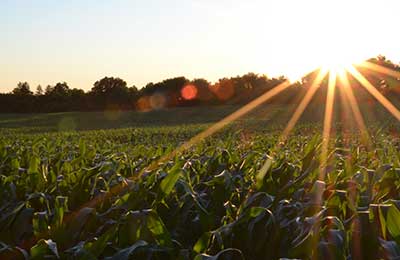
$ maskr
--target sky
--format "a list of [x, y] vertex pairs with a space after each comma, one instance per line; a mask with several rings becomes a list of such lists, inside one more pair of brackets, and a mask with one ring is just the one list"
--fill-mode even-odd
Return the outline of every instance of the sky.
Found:
[[43, 87], [65, 81], [72, 88], [90, 89], [95, 81], [107, 76], [120, 77], [130, 86], [134, 85], [140, 88], [149, 82], [156, 82], [181, 75], [190, 78], [205, 78], [213, 82], [219, 78], [240, 75], [251, 72], [273, 76], [286, 75], [293, 79], [319, 66], [344, 65], [382, 54], [398, 64], [400, 60], [400, 35], [398, 31], [398, 12], [400, 8], [400, 0], [197, 0], [85, 0], [38, 0], [34, 1], [16, 0], [0, 0], [0, 92], [9, 92], [21, 81], [28, 81], [33, 91], [39, 83]]

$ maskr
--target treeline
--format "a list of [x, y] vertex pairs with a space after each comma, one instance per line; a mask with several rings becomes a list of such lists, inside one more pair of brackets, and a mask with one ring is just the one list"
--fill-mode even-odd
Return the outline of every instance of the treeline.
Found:
[[128, 87], [126, 82], [119, 78], [107, 77], [95, 82], [90, 91], [86, 92], [80, 89], [70, 88], [65, 81], [52, 86], [47, 86], [44, 90], [39, 85], [34, 93], [31, 89], [29, 83], [21, 81], [11, 93], [0, 94], [0, 112], [17, 113], [84, 111], [125, 110], [136, 110], [145, 111], [171, 107], [203, 105], [238, 104], [247, 102], [284, 81], [285, 78], [269, 78], [266, 76], [249, 73], [241, 76], [220, 79], [217, 83], [213, 84], [204, 79], [190, 80], [184, 77], [171, 78], [157, 83], [150, 83], [139, 90], [134, 86]]
[[[184, 77], [171, 78], [157, 83], [150, 83], [138, 90], [135, 86], [129, 87], [123, 79], [111, 77], [106, 77], [94, 83], [90, 91], [86, 92], [76, 88], [70, 88], [66, 82], [60, 82], [53, 86], [48, 86], [44, 89], [39, 85], [33, 93], [28, 82], [20, 82], [11, 93], [0, 94], [0, 112], [7, 113], [63, 112], [72, 111], [134, 110], [146, 111], [171, 107], [232, 104], [245, 104], [285, 81], [286, 77], [271, 78], [253, 73], [249, 73], [242, 76], [219, 79], [214, 85], [204, 79], [198, 79], [190, 80]], [[376, 73], [360, 68], [363, 75], [384, 94], [389, 97], [398, 96], [400, 92], [400, 82], [398, 78], [389, 77], [381, 73]], [[302, 95], [315, 77], [316, 71], [306, 76], [279, 95], [273, 101], [287, 104], [299, 101], [298, 97]], [[400, 67], [383, 56], [379, 56], [368, 61], [400, 72]], [[352, 86], [356, 91], [357, 98], [362, 99], [367, 96], [354, 78], [349, 75]], [[323, 87], [316, 95], [316, 101], [324, 102], [325, 91]], [[327, 78], [322, 84], [327, 86]]]

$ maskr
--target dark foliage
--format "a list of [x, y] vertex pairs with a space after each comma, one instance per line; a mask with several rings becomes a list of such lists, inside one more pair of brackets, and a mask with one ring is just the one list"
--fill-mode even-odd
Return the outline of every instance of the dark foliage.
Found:
[[[139, 90], [135, 86], [129, 87], [123, 79], [111, 77], [106, 77], [95, 82], [91, 90], [87, 92], [75, 88], [71, 89], [66, 82], [58, 83], [54, 86], [47, 86], [44, 91], [39, 84], [34, 94], [30, 89], [28, 82], [20, 82], [11, 93], [0, 94], [0, 112], [7, 113], [65, 112], [72, 111], [79, 111], [132, 110], [147, 111], [173, 107], [230, 104], [245, 104], [285, 81], [286, 77], [273, 78], [253, 73], [249, 73], [242, 76], [219, 79], [214, 85], [204, 79], [198, 79], [190, 80], [184, 77], [178, 77], [167, 79], [157, 83], [149, 83]], [[400, 93], [400, 79], [387, 76], [382, 73], [374, 73], [360, 66], [359, 71], [382, 93], [390, 99], [396, 99]], [[303, 95], [315, 77], [317, 72], [313, 72], [306, 76], [300, 81], [294, 84], [272, 101], [286, 104], [290, 104], [298, 101], [298, 97]], [[350, 82], [359, 101], [374, 103], [374, 100], [354, 78], [349, 75]], [[400, 72], [400, 66], [395, 64], [383, 56], [379, 56], [368, 61], [396, 71]], [[325, 102], [327, 80], [327, 76], [316, 94], [314, 106]]]

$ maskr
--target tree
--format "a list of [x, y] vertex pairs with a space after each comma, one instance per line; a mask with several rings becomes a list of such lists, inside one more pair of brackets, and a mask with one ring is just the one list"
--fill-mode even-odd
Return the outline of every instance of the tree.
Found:
[[210, 89], [210, 81], [209, 83], [206, 79], [198, 78], [199, 79], [195, 79], [190, 83], [192, 84], [196, 87], [197, 91], [197, 95], [196, 99], [197, 99], [206, 103], [208, 103], [215, 99], [216, 98]]
[[134, 85], [130, 87], [129, 87], [128, 91], [130, 96], [133, 97], [138, 95], [139, 91], [135, 85]]
[[69, 94], [72, 96], [81, 97], [85, 95], [85, 92], [81, 89], [74, 88], [69, 90]]
[[194, 79], [192, 82], [192, 84], [196, 86], [199, 89], [208, 89], [210, 87], [210, 83], [205, 79], [199, 78], [198, 79]]
[[91, 90], [92, 93], [96, 95], [107, 95], [119, 93], [124, 93], [124, 95], [127, 91], [127, 83], [123, 80], [119, 78], [109, 77], [104, 77], [104, 78], [94, 83], [94, 87]]
[[51, 90], [49, 94], [55, 96], [65, 96], [69, 95], [69, 89], [70, 91], [68, 84], [65, 82], [60, 82], [55, 85], [55, 86], [51, 88]]
[[53, 88], [51, 85], [47, 85], [45, 89], [45, 95], [48, 95], [52, 92]]
[[12, 93], [15, 95], [20, 96], [29, 96], [34, 94], [32, 93], [34, 92], [30, 91], [30, 87], [28, 83], [29, 82], [19, 82], [17, 85], [17, 87], [13, 89]]
[[44, 94], [44, 92], [41, 86], [42, 85], [38, 85], [36, 89], [35, 95], [38, 96], [40, 96]]
[[119, 78], [109, 77], [104, 77], [104, 78], [94, 83], [94, 87], [91, 89], [90, 93], [94, 99], [92, 103], [95, 103], [95, 107], [99, 108], [104, 109], [112, 107], [114, 109], [120, 109], [125, 108], [130, 105], [130, 94], [129, 96], [130, 91], [125, 81]]

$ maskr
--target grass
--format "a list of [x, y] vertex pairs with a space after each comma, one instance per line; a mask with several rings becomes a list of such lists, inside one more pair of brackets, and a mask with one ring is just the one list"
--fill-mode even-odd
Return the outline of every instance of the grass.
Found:
[[336, 116], [326, 169], [326, 178], [318, 180], [321, 169], [321, 107], [310, 107], [286, 143], [277, 143], [282, 130], [295, 107], [278, 106], [264, 107], [181, 153], [168, 157], [176, 148], [236, 108], [232, 106], [209, 108], [190, 108], [166, 110], [146, 113], [126, 112], [111, 116], [104, 113], [69, 113], [25, 115], [0, 115], [0, 258], [24, 258], [24, 254], [34, 259], [95, 259], [99, 258], [122, 259], [277, 259], [281, 258], [322, 259], [392, 259], [400, 257], [400, 196], [400, 140], [398, 136], [399, 124], [378, 108], [366, 117], [372, 144], [365, 146], [351, 119], [341, 122], [347, 115]]

